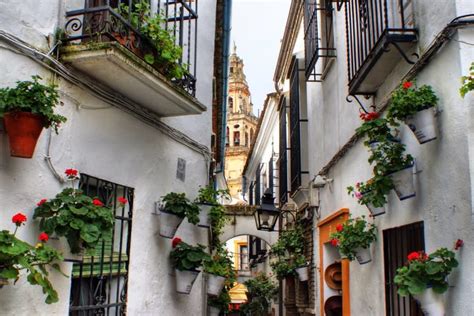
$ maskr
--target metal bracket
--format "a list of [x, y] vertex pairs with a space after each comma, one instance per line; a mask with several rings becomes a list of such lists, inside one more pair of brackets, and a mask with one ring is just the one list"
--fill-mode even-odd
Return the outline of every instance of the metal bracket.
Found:
[[[410, 64], [412, 65], [416, 63], [416, 61], [414, 61], [410, 60], [403, 50], [402, 50], [398, 44], [399, 43], [391, 42], [389, 44], [393, 45], [397, 50], [405, 61]], [[420, 58], [418, 54], [417, 53], [413, 53], [412, 56], [415, 56], [417, 60]]]
[[[351, 95], [351, 94], [346, 97], [346, 101], [349, 103], [351, 103], [354, 101], [350, 99], [352, 98], [355, 99], [359, 105], [360, 109], [366, 113], [366, 114], [369, 113], [358, 97], [355, 95]], [[365, 98], [368, 99], [371, 97], [375, 96], [373, 95], [364, 95]], [[369, 107], [374, 111], [375, 111], [375, 104], [373, 104]]]

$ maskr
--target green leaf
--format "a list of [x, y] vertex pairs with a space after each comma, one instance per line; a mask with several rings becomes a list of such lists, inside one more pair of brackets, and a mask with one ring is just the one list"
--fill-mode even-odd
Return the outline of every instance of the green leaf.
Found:
[[92, 243], [98, 240], [100, 236], [100, 232], [96, 225], [88, 224], [83, 226], [80, 233], [80, 237], [86, 242], [88, 243]]
[[149, 64], [153, 65], [155, 63], [155, 59], [153, 55], [151, 54], [147, 54], [144, 56], [144, 60]]

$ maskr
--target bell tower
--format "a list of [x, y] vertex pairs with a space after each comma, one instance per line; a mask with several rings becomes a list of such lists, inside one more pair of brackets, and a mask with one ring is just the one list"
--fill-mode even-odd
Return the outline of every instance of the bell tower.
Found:
[[230, 192], [231, 196], [237, 198], [241, 198], [242, 180], [242, 172], [255, 134], [258, 121], [257, 117], [253, 113], [253, 105], [251, 99], [251, 95], [244, 71], [244, 62], [237, 54], [237, 48], [234, 42], [233, 52], [230, 57], [229, 90], [227, 106], [226, 150], [225, 157], [226, 161], [225, 166], [225, 174]]

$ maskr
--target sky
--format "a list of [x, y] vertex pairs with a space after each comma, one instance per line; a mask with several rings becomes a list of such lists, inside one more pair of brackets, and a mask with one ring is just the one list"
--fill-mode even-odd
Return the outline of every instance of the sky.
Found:
[[233, 0], [232, 13], [232, 30], [231, 32], [232, 44], [231, 53], [233, 49], [233, 42], [235, 42], [237, 49], [237, 53], [244, 61], [244, 69], [247, 79], [252, 97], [252, 102], [254, 106], [254, 113], [257, 115], [262, 108], [267, 94], [275, 91], [273, 80], [274, 72], [280, 48], [280, 45], [286, 23], [291, 0]]

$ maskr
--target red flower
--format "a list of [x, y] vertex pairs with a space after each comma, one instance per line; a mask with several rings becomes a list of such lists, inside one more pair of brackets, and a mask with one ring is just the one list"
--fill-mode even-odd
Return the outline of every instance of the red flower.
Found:
[[38, 238], [41, 242], [47, 242], [49, 239], [48, 233], [47, 235], [45, 232], [43, 232], [41, 233], [40, 234]]
[[339, 240], [337, 239], [333, 239], [332, 238], [331, 243], [333, 246], [338, 246], [339, 242]]
[[179, 244], [182, 242], [181, 238], [177, 237], [175, 237], [172, 241], [172, 247], [174, 248]]
[[460, 239], [458, 239], [455, 243], [454, 250], [458, 250], [460, 248], [464, 245], [464, 241]]
[[420, 259], [420, 255], [419, 252], [414, 252], [410, 253], [407, 257], [409, 261], [416, 260]]
[[341, 232], [343, 229], [343, 225], [341, 224], [337, 224], [336, 226], [336, 230], [339, 232]]
[[405, 89], [405, 90], [410, 88], [411, 86], [412, 88], [413, 83], [409, 81], [405, 82], [402, 84], [403, 89]]
[[16, 213], [12, 218], [12, 222], [19, 226], [23, 223], [27, 221], [27, 216], [21, 213]]
[[37, 204], [37, 206], [40, 206], [47, 202], [47, 199], [41, 199]]
[[75, 169], [66, 169], [65, 171], [65, 175], [66, 174], [68, 178], [72, 179], [77, 177], [78, 173], [79, 172]]
[[362, 113], [361, 112], [360, 117], [363, 121], [368, 122], [370, 121], [378, 118], [380, 114], [376, 112], [371, 112], [367, 113]]
[[92, 203], [97, 206], [101, 206], [101, 207], [105, 205], [98, 199], [93, 199]]
[[123, 197], [119, 197], [118, 200], [118, 201], [123, 207], [126, 203], [127, 205], [128, 200], [127, 199]]

